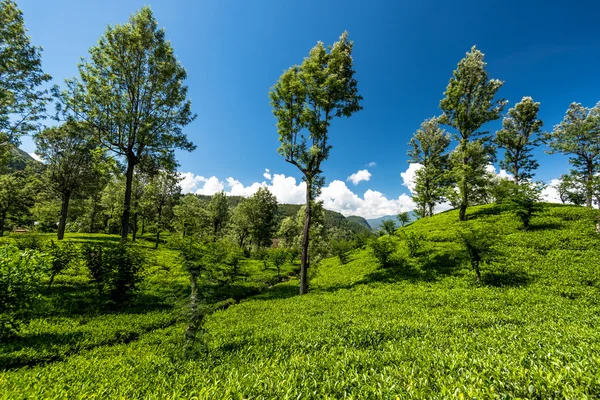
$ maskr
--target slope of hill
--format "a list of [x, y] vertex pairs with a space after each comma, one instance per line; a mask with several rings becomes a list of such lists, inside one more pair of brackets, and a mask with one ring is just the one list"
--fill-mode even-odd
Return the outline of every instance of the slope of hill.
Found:
[[[83, 397], [160, 398], [449, 398], [594, 398], [600, 391], [600, 268], [598, 258], [600, 235], [595, 233], [593, 216], [584, 207], [549, 205], [540, 215], [533, 218], [530, 231], [523, 231], [512, 213], [494, 205], [469, 208], [469, 221], [460, 224], [455, 210], [411, 223], [388, 239], [395, 243], [396, 266], [382, 269], [366, 248], [352, 253], [348, 264], [340, 265], [338, 259], [329, 259], [312, 271], [311, 294], [297, 297], [298, 282], [294, 280], [274, 286], [271, 290], [205, 318], [203, 341], [196, 353], [185, 355], [182, 349], [183, 323], [155, 330], [136, 338], [80, 352], [62, 361], [0, 373], [0, 393], [13, 398]], [[460, 232], [471, 228], [497, 233], [495, 262], [482, 265], [482, 282], [477, 284], [458, 237]], [[406, 237], [421, 238], [413, 256], [409, 256]], [[31, 334], [34, 345], [46, 326], [41, 322]], [[70, 339], [51, 331], [56, 341]]]
[[[329, 210], [325, 210], [325, 225], [327, 228], [340, 227], [348, 229], [354, 232], [359, 232], [363, 230], [371, 230], [369, 223], [363, 217], [357, 216], [344, 217], [341, 213]], [[302, 206], [301, 205], [285, 204], [279, 204], [279, 210], [282, 217], [295, 216]]]
[[[393, 221], [398, 225], [399, 225], [398, 218], [397, 220], [397, 215], [387, 215], [389, 216], [378, 217], [380, 218], [368, 219], [367, 221], [368, 223], [374, 231], [380, 230], [383, 224], [383, 221], [387, 220], [391, 220]], [[415, 213], [413, 212], [409, 212], [410, 221], [414, 221], [418, 219]]]
[[8, 168], [11, 170], [16, 170], [20, 171], [25, 169], [28, 165], [35, 165], [42, 164], [36, 160], [32, 157], [26, 152], [16, 147], [12, 147], [10, 151], [10, 158], [8, 164]]

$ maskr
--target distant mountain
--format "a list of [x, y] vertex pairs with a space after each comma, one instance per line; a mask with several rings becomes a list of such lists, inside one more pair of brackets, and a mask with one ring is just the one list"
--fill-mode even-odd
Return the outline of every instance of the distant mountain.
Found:
[[8, 164], [9, 170], [18, 171], [22, 171], [28, 166], [32, 166], [42, 164], [36, 160], [32, 157], [26, 152], [16, 147], [12, 147], [10, 151], [10, 158]]
[[[325, 225], [327, 228], [331, 228], [335, 227], [348, 229], [356, 233], [365, 230], [371, 230], [371, 227], [367, 221], [363, 217], [355, 216], [345, 217], [340, 213], [329, 210], [325, 210]], [[303, 205], [281, 204], [279, 206], [280, 215], [285, 218], [286, 217], [296, 215], [302, 206]]]

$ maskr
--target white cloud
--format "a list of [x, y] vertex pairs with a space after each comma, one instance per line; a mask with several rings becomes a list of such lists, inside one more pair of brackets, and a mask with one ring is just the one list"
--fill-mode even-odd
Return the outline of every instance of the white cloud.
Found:
[[354, 185], [357, 185], [359, 182], [364, 181], [368, 181], [370, 180], [371, 174], [368, 170], [364, 169], [366, 170], [360, 170], [355, 173], [351, 175], [347, 178], [348, 181], [352, 181]]
[[37, 161], [42, 162], [43, 162], [42, 158], [37, 154], [33, 152], [32, 153], [28, 153], [31, 157]]
[[368, 167], [375, 167], [376, 165], [376, 163], [375, 162], [371, 162], [366, 165]]
[[[197, 176], [190, 172], [180, 174], [183, 178], [181, 185], [183, 193], [190, 193], [211, 195], [227, 188], [226, 194], [240, 196], [249, 197], [262, 187], [268, 188], [276, 197], [280, 203], [291, 204], [305, 204], [306, 183], [281, 174], [272, 174], [270, 182], [255, 182], [247, 186], [232, 177], [227, 178], [224, 183], [215, 177], [206, 178], [202, 176]], [[413, 210], [415, 205], [409, 195], [403, 194], [396, 199], [389, 199], [380, 192], [368, 189], [361, 197], [350, 190], [343, 181], [335, 180], [322, 189], [321, 194], [317, 199], [323, 201], [326, 209], [336, 211], [346, 215], [358, 215], [369, 219], [389, 215], [394, 215], [400, 212]]]
[[405, 186], [413, 193], [415, 188], [416, 172], [424, 166], [418, 163], [411, 163], [406, 171], [400, 174], [403, 181], [403, 185]]
[[268, 180], [271, 180], [272, 178], [271, 173], [270, 175], [270, 171], [269, 169], [265, 169], [265, 173], [263, 173], [264, 178]]
[[552, 179], [548, 185], [543, 189], [541, 193], [541, 197], [542, 201], [546, 202], [555, 203], [562, 203], [557, 189], [556, 188], [561, 181], [560, 179]]
[[514, 176], [506, 171], [507, 170], [500, 169], [500, 171], [496, 173], [496, 169], [494, 165], [490, 164], [489, 163], [486, 167], [486, 171], [491, 174], [493, 174], [500, 178], [509, 179], [513, 179]]

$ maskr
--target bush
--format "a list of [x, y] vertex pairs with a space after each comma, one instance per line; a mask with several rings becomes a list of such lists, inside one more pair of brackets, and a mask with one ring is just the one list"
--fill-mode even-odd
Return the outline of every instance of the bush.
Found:
[[526, 230], [529, 228], [530, 222], [533, 216], [541, 210], [541, 206], [539, 203], [539, 193], [533, 188], [522, 186], [515, 193], [509, 202], [511, 208], [516, 216], [519, 218], [523, 225], [523, 229]]
[[6, 245], [0, 248], [0, 340], [17, 332], [20, 325], [27, 320], [27, 312], [39, 293], [41, 280], [46, 272], [48, 263], [43, 254], [35, 250], [21, 250], [14, 246]]
[[97, 288], [100, 295], [108, 294], [111, 299], [117, 303], [122, 303], [128, 299], [137, 287], [137, 285], [141, 280], [141, 272], [146, 262], [142, 253], [137, 249], [126, 244], [85, 244], [82, 250], [84, 260], [91, 277]]
[[494, 246], [498, 240], [498, 236], [494, 231], [489, 229], [476, 228], [470, 227], [470, 228], [459, 232], [459, 237], [462, 244], [463, 244], [466, 256], [476, 274], [477, 283], [481, 281], [480, 265], [483, 263], [490, 263], [499, 255], [495, 249]]
[[75, 245], [71, 242], [65, 242], [58, 244], [51, 240], [49, 244], [44, 248], [44, 252], [50, 256], [50, 278], [48, 286], [50, 288], [56, 276], [66, 269], [70, 264], [78, 259], [79, 255], [79, 251]]
[[44, 246], [43, 242], [42, 237], [36, 234], [24, 234], [21, 236], [15, 236], [16, 246], [21, 250], [29, 250], [27, 249], [36, 250], [41, 250]]
[[333, 255], [338, 257], [339, 260], [342, 265], [346, 264], [348, 261], [348, 252], [353, 249], [352, 243], [346, 240], [341, 239], [339, 240], [334, 240], [331, 244], [331, 249]]
[[422, 234], [410, 232], [405, 235], [405, 240], [407, 247], [408, 252], [411, 257], [416, 257], [423, 246], [425, 238]]
[[393, 266], [395, 262], [393, 255], [395, 251], [396, 246], [393, 240], [389, 237], [382, 237], [378, 239], [375, 238], [370, 241], [369, 246], [372, 253], [379, 263], [381, 267], [386, 268]]
[[278, 279], [281, 275], [281, 267], [291, 260], [291, 255], [289, 251], [283, 248], [274, 248], [269, 251], [269, 259], [273, 264], [276, 268], [278, 273]]

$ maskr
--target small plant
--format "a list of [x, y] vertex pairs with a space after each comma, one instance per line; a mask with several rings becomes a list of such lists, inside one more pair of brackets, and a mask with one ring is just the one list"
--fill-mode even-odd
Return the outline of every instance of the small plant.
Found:
[[481, 272], [480, 267], [482, 263], [490, 263], [496, 258], [497, 252], [494, 247], [493, 247], [497, 240], [496, 234], [493, 231], [480, 229], [476, 229], [472, 228], [459, 232], [459, 238], [464, 247], [466, 255], [476, 275], [477, 282], [481, 282]]
[[289, 251], [283, 248], [274, 248], [269, 251], [269, 259], [274, 266], [276, 267], [278, 275], [278, 279], [282, 278], [281, 277], [281, 267], [291, 260], [291, 255]]
[[111, 245], [105, 244], [88, 244], [83, 247], [82, 251], [84, 260], [92, 279], [96, 286], [100, 295], [108, 294], [112, 300], [118, 303], [123, 303], [129, 298], [141, 280], [141, 272], [146, 262], [142, 253], [138, 250], [126, 244]]
[[523, 229], [525, 230], [529, 229], [530, 223], [533, 216], [541, 210], [541, 206], [539, 203], [539, 193], [537, 189], [526, 186], [521, 186], [515, 192], [509, 202], [511, 208], [516, 216], [519, 218], [523, 225]]
[[370, 250], [379, 263], [381, 267], [386, 268], [393, 266], [395, 262], [393, 255], [396, 249], [396, 246], [393, 240], [389, 237], [382, 237], [378, 239], [373, 238], [369, 244]]
[[334, 240], [331, 245], [332, 255], [337, 256], [342, 266], [348, 262], [348, 254], [352, 249], [352, 243], [346, 240], [341, 239], [339, 240]]
[[35, 250], [21, 250], [15, 246], [5, 245], [0, 248], [0, 340], [5, 338], [17, 332], [21, 324], [27, 320], [27, 313], [38, 294], [42, 279], [48, 267], [48, 260], [43, 254]]
[[393, 235], [396, 229], [396, 223], [392, 220], [384, 220], [382, 223], [382, 230], [388, 235]]
[[422, 234], [412, 233], [413, 232], [405, 234], [405, 240], [410, 257], [416, 257], [423, 246], [424, 240], [425, 242], [425, 238]]
[[55, 243], [52, 239], [44, 249], [44, 252], [49, 255], [51, 260], [50, 269], [50, 277], [48, 285], [49, 289], [51, 287], [56, 276], [66, 269], [72, 262], [76, 261], [79, 256], [79, 251], [72, 242], [65, 242], [61, 244]]

